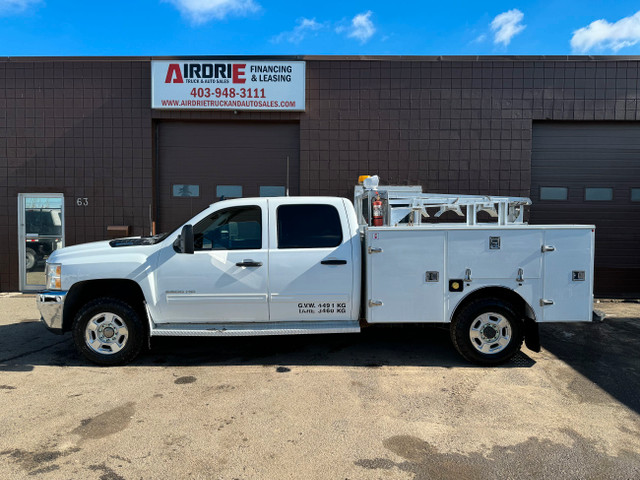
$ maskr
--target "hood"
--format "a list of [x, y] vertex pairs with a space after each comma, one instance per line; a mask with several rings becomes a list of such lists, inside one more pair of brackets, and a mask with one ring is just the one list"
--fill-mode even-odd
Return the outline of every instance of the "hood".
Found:
[[[53, 263], [65, 263], [65, 260], [70, 259], [76, 260], [82, 257], [93, 256], [108, 256], [121, 254], [125, 250], [132, 253], [136, 250], [145, 249], [145, 254], [149, 254], [147, 248], [153, 244], [146, 242], [141, 242], [139, 238], [128, 238], [109, 241], [101, 241], [75, 245], [56, 250], [48, 257], [48, 262]], [[113, 247], [123, 246], [125, 245], [130, 246], [130, 248], [122, 249]], [[122, 244], [112, 245], [115, 242], [122, 242]]]

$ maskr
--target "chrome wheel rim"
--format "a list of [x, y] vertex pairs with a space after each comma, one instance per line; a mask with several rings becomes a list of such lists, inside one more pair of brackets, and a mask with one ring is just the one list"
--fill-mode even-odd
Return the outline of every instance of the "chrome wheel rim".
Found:
[[472, 322], [469, 332], [471, 343], [476, 350], [481, 353], [490, 355], [499, 353], [507, 347], [511, 341], [512, 337], [512, 328], [508, 319], [503, 315], [493, 312], [488, 312], [480, 315]]
[[33, 268], [36, 262], [35, 255], [31, 252], [27, 251], [26, 254], [26, 268], [29, 269]]
[[109, 355], [117, 353], [123, 349], [128, 341], [129, 335], [128, 328], [122, 318], [115, 314], [110, 312], [103, 312], [92, 317], [87, 324], [85, 331], [85, 340], [88, 347], [95, 352], [104, 355]]

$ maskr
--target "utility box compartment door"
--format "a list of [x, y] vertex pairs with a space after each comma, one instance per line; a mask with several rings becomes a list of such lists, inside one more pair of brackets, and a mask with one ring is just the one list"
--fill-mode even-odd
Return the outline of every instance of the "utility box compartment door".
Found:
[[444, 257], [446, 233], [442, 231], [408, 230], [385, 230], [367, 229], [367, 239], [364, 253], [366, 260], [367, 290], [366, 305], [368, 323], [442, 322], [444, 318], [444, 286], [447, 276], [445, 270]]
[[574, 228], [570, 229], [550, 229], [545, 231], [545, 246], [547, 250], [543, 255], [544, 278], [543, 297], [540, 303], [543, 315], [543, 321], [563, 322], [568, 321], [590, 321], [592, 316], [593, 302], [592, 294], [593, 290], [594, 233], [592, 229]]
[[542, 260], [541, 247], [543, 240], [543, 231], [534, 229], [485, 229], [475, 228], [449, 231], [448, 254], [448, 263], [450, 279], [463, 279], [468, 268], [472, 279], [493, 279], [514, 280], [518, 275], [518, 270], [522, 269], [523, 279], [535, 279], [540, 278], [542, 269]]

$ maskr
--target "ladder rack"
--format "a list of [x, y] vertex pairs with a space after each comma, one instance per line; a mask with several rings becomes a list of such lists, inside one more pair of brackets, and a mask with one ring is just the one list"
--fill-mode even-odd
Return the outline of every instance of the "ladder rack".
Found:
[[[446, 212], [451, 211], [461, 217], [465, 217], [468, 226], [479, 225], [478, 216], [479, 212], [487, 212], [491, 218], [497, 218], [497, 224], [502, 226], [507, 225], [524, 224], [524, 207], [531, 204], [531, 199], [523, 197], [444, 194], [423, 193], [421, 186], [382, 186], [377, 184], [377, 177], [371, 177], [365, 180], [364, 185], [356, 185], [354, 193], [354, 203], [360, 225], [372, 225], [372, 202], [378, 194], [383, 204], [383, 226], [412, 225], [422, 225], [422, 219], [431, 217], [438, 218]], [[375, 180], [367, 182], [370, 178]], [[454, 223], [445, 221], [441, 223]]]

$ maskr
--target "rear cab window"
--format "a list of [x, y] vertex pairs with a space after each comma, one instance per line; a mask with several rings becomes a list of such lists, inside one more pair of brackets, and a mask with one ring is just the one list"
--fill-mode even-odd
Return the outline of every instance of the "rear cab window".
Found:
[[339, 246], [342, 242], [343, 236], [339, 212], [334, 206], [323, 204], [295, 204], [293, 205], [280, 205], [277, 209], [277, 241], [278, 249], [294, 248], [298, 249], [311, 248], [330, 248]]

